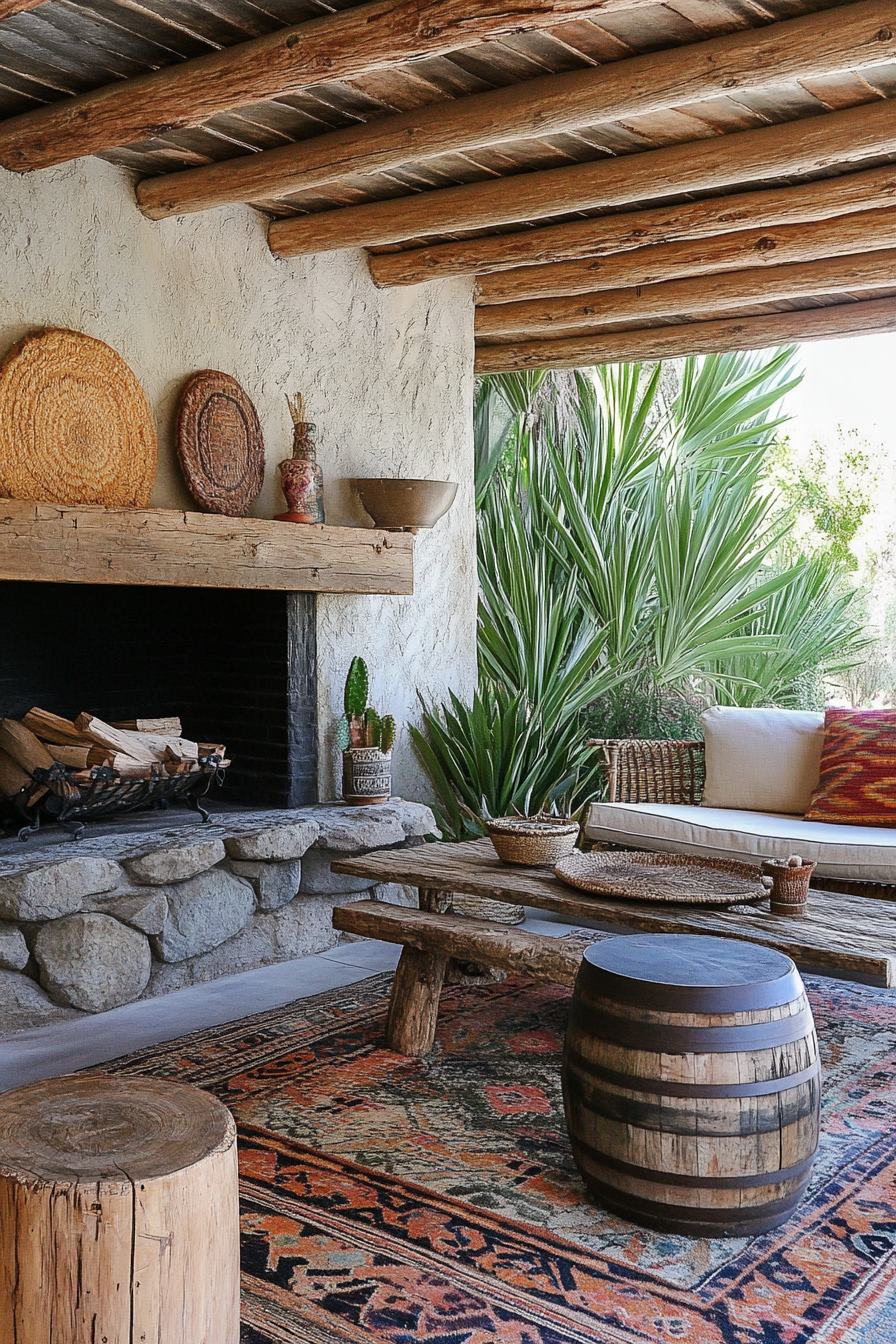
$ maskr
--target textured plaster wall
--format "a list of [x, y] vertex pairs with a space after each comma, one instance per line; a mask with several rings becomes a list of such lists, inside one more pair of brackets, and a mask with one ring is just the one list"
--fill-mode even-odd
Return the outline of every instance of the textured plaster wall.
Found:
[[[429, 697], [470, 690], [475, 672], [475, 569], [472, 485], [472, 412], [473, 310], [469, 283], [462, 279], [382, 292], [371, 284], [361, 252], [329, 253], [291, 261], [274, 258], [266, 245], [263, 219], [247, 207], [229, 207], [179, 220], [150, 223], [137, 211], [128, 175], [98, 159], [22, 177], [0, 169], [0, 357], [19, 338], [43, 324], [70, 327], [109, 342], [130, 364], [148, 395], [159, 429], [159, 473], [151, 504], [156, 507], [193, 508], [177, 465], [173, 433], [178, 395], [188, 375], [200, 368], [217, 368], [237, 378], [258, 408], [266, 443], [267, 475], [254, 514], [269, 516], [285, 507], [275, 479], [276, 462], [291, 451], [291, 429], [284, 392], [301, 390], [318, 429], [319, 454], [325, 476], [327, 521], [351, 525], [369, 522], [344, 478], [355, 476], [417, 476], [460, 481], [459, 499], [434, 530], [418, 534], [414, 597], [321, 596], [318, 609], [322, 798], [337, 792], [332, 717], [339, 712], [343, 676], [354, 652], [368, 658], [376, 706], [406, 722], [417, 715], [417, 690]], [[403, 732], [394, 760], [396, 791], [415, 798], [427, 793]]]

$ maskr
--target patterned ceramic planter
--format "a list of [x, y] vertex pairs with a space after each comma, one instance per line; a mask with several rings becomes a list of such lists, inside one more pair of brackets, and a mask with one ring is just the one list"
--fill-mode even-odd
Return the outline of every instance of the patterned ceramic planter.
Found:
[[343, 751], [343, 798], [348, 804], [357, 805], [386, 802], [390, 798], [392, 790], [391, 763], [391, 752], [385, 753], [374, 747], [355, 747]]

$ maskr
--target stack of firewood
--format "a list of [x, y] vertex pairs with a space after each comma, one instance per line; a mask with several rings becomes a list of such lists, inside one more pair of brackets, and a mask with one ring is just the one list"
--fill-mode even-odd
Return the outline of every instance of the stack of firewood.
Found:
[[33, 784], [34, 770], [48, 770], [56, 764], [66, 767], [67, 778], [76, 785], [88, 785], [96, 776], [92, 773], [98, 766], [110, 767], [122, 779], [149, 780], [161, 770], [170, 775], [199, 772], [210, 756], [225, 765], [223, 744], [198, 743], [183, 737], [180, 718], [142, 719], [110, 723], [84, 712], [73, 722], [35, 706], [20, 720], [8, 718], [0, 720], [0, 793], [10, 797]]

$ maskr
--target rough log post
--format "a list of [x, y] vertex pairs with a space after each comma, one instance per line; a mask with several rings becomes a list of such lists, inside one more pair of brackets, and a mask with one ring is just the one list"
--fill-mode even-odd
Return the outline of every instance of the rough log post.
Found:
[[317, 251], [396, 242], [429, 234], [484, 228], [547, 217], [571, 211], [624, 205], [642, 200], [799, 173], [817, 172], [836, 164], [856, 163], [873, 155], [896, 152], [896, 101], [865, 105], [804, 120], [639, 153], [514, 176], [512, 187], [502, 178], [272, 222], [269, 241], [276, 255], [295, 256]]
[[297, 143], [143, 181], [137, 188], [138, 204], [152, 219], [205, 209], [229, 202], [263, 201], [326, 185], [348, 175], [383, 172], [409, 162], [523, 138], [562, 133], [753, 88], [882, 63], [896, 46], [896, 0], [863, 0], [854, 4], [695, 44], [591, 68], [544, 76], [521, 84], [425, 107], [340, 130]]
[[0, 1100], [0, 1341], [4, 1344], [124, 1344], [143, 1340], [182, 1344], [237, 1344], [239, 1337], [239, 1223], [235, 1126], [231, 1115], [210, 1094], [164, 1080], [90, 1075], [62, 1077], [7, 1093]]
[[610, 323], [641, 319], [647, 321], [668, 316], [727, 312], [752, 304], [818, 295], [859, 292], [896, 285], [896, 249], [778, 266], [770, 270], [750, 269], [727, 274], [678, 279], [621, 290], [611, 290], [574, 297], [554, 297], [478, 308], [476, 319], [477, 338], [521, 333], [542, 335], [565, 328], [596, 327]]
[[651, 285], [671, 279], [745, 270], [762, 266], [769, 274], [782, 265], [896, 247], [896, 210], [869, 211], [805, 224], [738, 231], [711, 237], [637, 248], [607, 257], [520, 268], [479, 278], [475, 286], [477, 305], [513, 304], [525, 300]]
[[404, 946], [392, 986], [386, 1038], [388, 1048], [400, 1054], [419, 1056], [426, 1054], [432, 1046], [436, 1029], [440, 997], [448, 959], [446, 955], [420, 951], [411, 947]]
[[11, 17], [16, 14], [32, 10], [45, 2], [45, 0], [0, 0], [0, 21]]
[[349, 79], [370, 70], [393, 67], [418, 57], [445, 54], [506, 33], [543, 28], [613, 10], [630, 9], [653, 0], [522, 0], [510, 6], [480, 0], [376, 0], [356, 8], [318, 18], [186, 62], [112, 84], [11, 118], [0, 124], [0, 164], [19, 172], [50, 166], [155, 136], [173, 128], [197, 125], [219, 112], [299, 91], [315, 83]]
[[765, 316], [731, 317], [727, 319], [604, 334], [590, 333], [582, 336], [477, 346], [475, 366], [478, 373], [507, 371], [528, 368], [564, 368], [606, 363], [676, 358], [684, 355], [757, 349], [791, 342], [896, 330], [896, 299], [885, 298], [857, 303], [849, 303]]
[[705, 238], [727, 232], [821, 220], [894, 205], [896, 201], [896, 168], [887, 166], [794, 186], [742, 192], [705, 200], [652, 208], [487, 237], [474, 238], [370, 256], [370, 273], [377, 286], [406, 285], [457, 274], [504, 272], [512, 268], [609, 255], [644, 246]]

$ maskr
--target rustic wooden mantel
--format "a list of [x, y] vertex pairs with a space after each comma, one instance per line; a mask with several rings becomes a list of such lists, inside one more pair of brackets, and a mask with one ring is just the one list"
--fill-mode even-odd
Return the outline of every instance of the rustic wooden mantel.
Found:
[[413, 538], [411, 534], [364, 528], [288, 524], [271, 520], [154, 509], [108, 509], [98, 506], [68, 506], [0, 499], [0, 579], [13, 580], [204, 587], [381, 594], [413, 593]]

